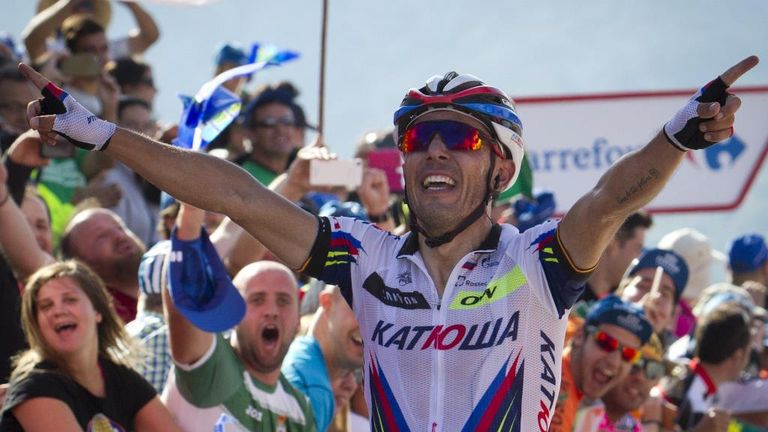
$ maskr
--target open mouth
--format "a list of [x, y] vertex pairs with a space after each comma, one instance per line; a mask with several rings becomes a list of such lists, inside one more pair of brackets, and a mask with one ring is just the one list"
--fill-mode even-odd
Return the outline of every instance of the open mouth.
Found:
[[425, 178], [422, 182], [422, 188], [429, 190], [443, 190], [453, 188], [455, 185], [455, 181], [449, 177], [441, 175], [430, 175]]
[[262, 331], [262, 337], [265, 341], [269, 343], [273, 343], [277, 341], [279, 337], [279, 330], [274, 325], [270, 325], [265, 327]]
[[610, 383], [615, 374], [614, 372], [603, 368], [597, 368], [593, 373], [593, 381], [600, 386], [604, 386]]
[[63, 334], [74, 331], [77, 327], [77, 324], [73, 323], [63, 323], [55, 326], [54, 329], [55, 330], [57, 334]]

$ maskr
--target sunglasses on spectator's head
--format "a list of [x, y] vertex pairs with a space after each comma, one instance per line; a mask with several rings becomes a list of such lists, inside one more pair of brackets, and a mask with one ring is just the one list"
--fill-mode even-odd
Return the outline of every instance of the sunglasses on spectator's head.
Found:
[[645, 359], [647, 358], [640, 357], [632, 366], [632, 372], [635, 373], [642, 370], [647, 380], [651, 381], [659, 379], [665, 375], [666, 370], [663, 363], [655, 360]]
[[293, 117], [285, 116], [287, 117], [266, 117], [255, 122], [254, 126], [258, 128], [272, 128], [280, 125], [285, 126], [294, 127], [298, 125]]
[[417, 122], [407, 128], [398, 147], [403, 154], [425, 151], [428, 149], [435, 136], [439, 134], [447, 149], [458, 151], [479, 151], [486, 145], [490, 145], [492, 150], [501, 158], [505, 157], [497, 145], [477, 128], [461, 122], [446, 120]]
[[606, 332], [593, 326], [588, 326], [588, 332], [594, 335], [594, 342], [604, 351], [610, 353], [619, 350], [621, 354], [621, 358], [625, 361], [631, 363], [635, 363], [640, 357], [641, 353], [639, 349], [630, 347], [623, 345], [615, 338]]

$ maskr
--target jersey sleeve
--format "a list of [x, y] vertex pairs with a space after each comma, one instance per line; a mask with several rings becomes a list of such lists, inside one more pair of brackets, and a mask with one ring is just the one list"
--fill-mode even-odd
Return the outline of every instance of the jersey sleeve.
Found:
[[[561, 242], [558, 233], [559, 221], [549, 220], [524, 232], [520, 238], [523, 243], [519, 245], [523, 251], [523, 260], [526, 264], [526, 268], [538, 270], [532, 271], [527, 276], [535, 279], [537, 284], [547, 288], [542, 292], [535, 290], [541, 297], [542, 302], [549, 305], [559, 318], [563, 317], [568, 309], [572, 307], [584, 289], [586, 283], [594, 268], [586, 269], [580, 269], [576, 267]], [[546, 292], [550, 295], [542, 295]]]
[[212, 407], [220, 404], [227, 400], [238, 388], [243, 383], [242, 367], [234, 352], [222, 335], [217, 334], [211, 347], [201, 359], [191, 365], [176, 364], [175, 373], [177, 386], [180, 393], [189, 403], [201, 408]]
[[387, 236], [397, 240], [397, 237], [382, 230], [373, 224], [345, 217], [319, 217], [317, 237], [307, 260], [299, 271], [330, 284], [338, 286], [351, 308], [353, 303], [352, 271], [357, 270], [364, 265], [370, 254], [376, 254], [381, 253], [382, 242]]

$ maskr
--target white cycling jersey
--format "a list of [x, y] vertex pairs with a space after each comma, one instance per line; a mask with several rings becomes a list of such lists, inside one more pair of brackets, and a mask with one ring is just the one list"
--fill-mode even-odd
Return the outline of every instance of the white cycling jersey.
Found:
[[521, 234], [511, 225], [496, 226], [478, 250], [470, 253], [457, 263], [440, 298], [422, 260], [414, 233], [398, 238], [367, 223], [340, 217], [321, 220], [321, 226], [305, 272], [339, 286], [356, 314], [364, 341], [365, 363], [365, 391], [373, 431], [455, 431], [472, 430], [547, 431], [560, 386], [561, 359], [568, 309], [580, 292], [587, 274], [574, 271], [556, 236], [556, 221], [548, 221]]

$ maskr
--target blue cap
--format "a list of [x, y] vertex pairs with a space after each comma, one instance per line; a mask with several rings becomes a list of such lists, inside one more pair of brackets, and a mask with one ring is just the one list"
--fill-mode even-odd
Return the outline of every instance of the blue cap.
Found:
[[556, 204], [553, 192], [549, 190], [535, 191], [533, 200], [523, 198], [514, 202], [513, 207], [514, 212], [517, 222], [517, 228], [521, 233], [534, 226], [542, 223], [551, 217], [554, 213], [556, 208]]
[[207, 332], [220, 332], [230, 329], [241, 321], [245, 313], [246, 304], [229, 277], [223, 264], [204, 229], [202, 229], [199, 239], [187, 241], [177, 239], [175, 229], [171, 237], [172, 248], [170, 255], [168, 274], [170, 292], [174, 305], [193, 325]]
[[634, 334], [641, 340], [641, 344], [647, 343], [651, 336], [652, 332], [652, 328], [643, 311], [639, 306], [625, 302], [615, 295], [610, 295], [605, 297], [596, 303], [587, 314], [585, 324], [597, 326], [601, 324], [611, 324], [616, 325]]
[[337, 200], [332, 200], [323, 204], [318, 213], [319, 216], [335, 216], [348, 217], [364, 221], [369, 221], [368, 216], [366, 211], [361, 204], [351, 201], [341, 202]]
[[758, 234], [749, 234], [737, 238], [733, 240], [728, 248], [729, 266], [732, 271], [741, 272], [751, 272], [756, 270], [768, 260], [768, 249], [764, 238]]
[[138, 271], [139, 287], [141, 292], [145, 294], [162, 294], [162, 269], [165, 258], [171, 250], [171, 242], [168, 240], [164, 240], [157, 243], [142, 256]]
[[631, 266], [628, 275], [633, 275], [641, 269], [662, 267], [663, 271], [671, 278], [675, 286], [675, 301], [678, 301], [687, 283], [689, 275], [689, 271], [688, 266], [683, 257], [671, 250], [657, 249], [649, 249], [642, 254]]
[[232, 63], [238, 66], [240, 66], [248, 63], [248, 58], [243, 47], [236, 43], [224, 43], [219, 48], [215, 57], [215, 65], [220, 66], [224, 63]]

